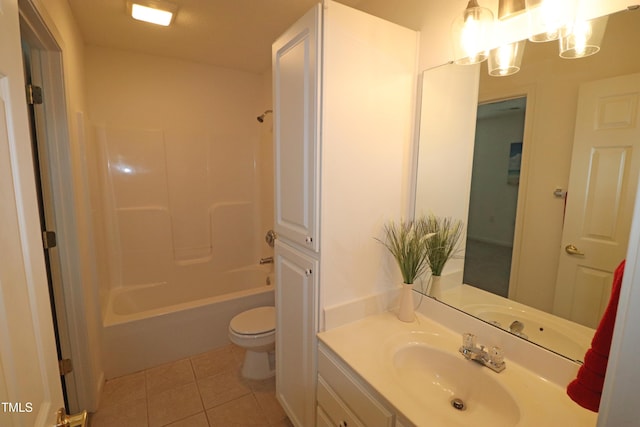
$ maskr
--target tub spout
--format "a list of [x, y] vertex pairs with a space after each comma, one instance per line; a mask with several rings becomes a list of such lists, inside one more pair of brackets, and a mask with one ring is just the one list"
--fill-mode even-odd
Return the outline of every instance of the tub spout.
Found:
[[261, 258], [259, 262], [259, 264], [263, 265], [264, 264], [270, 264], [274, 262], [273, 257], [267, 257], [265, 258]]

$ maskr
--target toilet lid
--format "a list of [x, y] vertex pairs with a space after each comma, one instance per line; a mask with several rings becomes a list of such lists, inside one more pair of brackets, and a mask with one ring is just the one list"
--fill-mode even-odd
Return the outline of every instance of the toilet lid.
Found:
[[275, 307], [271, 306], [265, 306], [252, 309], [241, 313], [237, 315], [231, 320], [230, 325], [231, 329], [238, 334], [249, 335], [253, 335], [265, 333], [275, 330]]

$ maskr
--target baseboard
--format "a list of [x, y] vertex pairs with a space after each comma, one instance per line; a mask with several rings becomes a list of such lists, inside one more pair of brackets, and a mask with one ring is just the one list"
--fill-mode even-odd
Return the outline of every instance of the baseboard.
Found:
[[100, 403], [105, 382], [105, 373], [101, 370], [99, 375], [98, 380], [95, 386], [95, 398], [92, 403], [91, 407], [85, 408], [88, 412], [94, 412], [98, 410]]

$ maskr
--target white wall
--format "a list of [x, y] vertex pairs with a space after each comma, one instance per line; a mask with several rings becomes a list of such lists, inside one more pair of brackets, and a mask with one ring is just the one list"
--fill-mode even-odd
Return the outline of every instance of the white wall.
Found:
[[114, 287], [166, 281], [178, 283], [190, 270], [207, 263], [213, 273], [257, 263], [263, 240], [260, 194], [262, 183], [260, 155], [265, 153], [269, 116], [262, 125], [255, 118], [265, 110], [263, 77], [255, 74], [167, 58], [93, 46], [86, 48], [87, 91], [92, 122], [96, 130], [93, 151], [99, 173], [94, 186], [101, 208], [103, 242], [109, 263], [109, 287]]
[[417, 34], [413, 31], [331, 2], [326, 20], [323, 87], [321, 202], [321, 305], [326, 308], [396, 289], [401, 283], [398, 271], [387, 251], [375, 238], [380, 237], [386, 221], [399, 219], [406, 214], [409, 163], [412, 131], [412, 105], [415, 92], [415, 58]]

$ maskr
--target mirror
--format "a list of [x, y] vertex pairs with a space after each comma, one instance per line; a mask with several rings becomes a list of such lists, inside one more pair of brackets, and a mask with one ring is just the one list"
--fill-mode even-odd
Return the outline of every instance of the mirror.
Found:
[[[520, 72], [508, 77], [489, 77], [485, 64], [470, 66], [444, 65], [424, 72], [419, 142], [416, 161], [415, 214], [429, 213], [463, 219], [468, 225], [467, 259], [449, 261], [443, 275], [447, 290], [442, 301], [575, 360], [583, 357], [610, 295], [612, 272], [625, 255], [638, 172], [611, 173], [607, 176], [633, 177], [627, 184], [609, 182], [618, 190], [597, 195], [597, 188], [590, 193], [601, 209], [594, 215], [618, 229], [609, 239], [617, 252], [604, 263], [585, 267], [585, 260], [594, 257], [579, 255], [584, 245], [570, 235], [584, 210], [571, 205], [591, 203], [580, 195], [585, 195], [586, 181], [576, 179], [578, 166], [572, 166], [573, 152], [586, 137], [576, 125], [576, 116], [586, 102], [580, 89], [599, 81], [640, 72], [640, 57], [632, 53], [640, 39], [640, 11], [623, 11], [610, 16], [600, 53], [586, 58], [570, 60], [558, 58], [558, 43], [527, 43]], [[488, 169], [501, 178], [489, 186], [488, 193], [471, 193], [478, 184], [476, 170], [484, 155], [492, 160]], [[622, 95], [609, 97], [612, 102], [603, 114], [627, 111], [632, 122], [636, 120], [638, 94], [632, 94], [629, 105]], [[516, 113], [524, 111], [524, 125], [520, 124], [520, 137], [495, 126]], [[480, 270], [475, 277], [489, 277], [492, 269], [503, 270], [505, 288], [487, 286], [473, 277], [472, 270]], [[600, 160], [615, 168], [630, 151], [630, 142], [620, 138], [617, 156], [601, 156]], [[473, 243], [490, 244], [508, 255], [503, 257], [510, 266], [498, 263], [499, 257]], [[502, 146], [485, 149], [473, 145], [483, 133]], [[523, 156], [520, 168], [509, 167], [509, 157]], [[625, 199], [614, 219], [610, 214], [614, 201]], [[511, 204], [515, 214], [511, 219], [503, 218], [502, 209]], [[609, 232], [601, 229], [585, 240], [597, 240]], [[491, 200], [491, 188], [506, 192]], [[569, 254], [571, 243], [578, 254]], [[629, 225], [619, 225], [627, 217]], [[471, 257], [482, 260], [474, 265]]]

